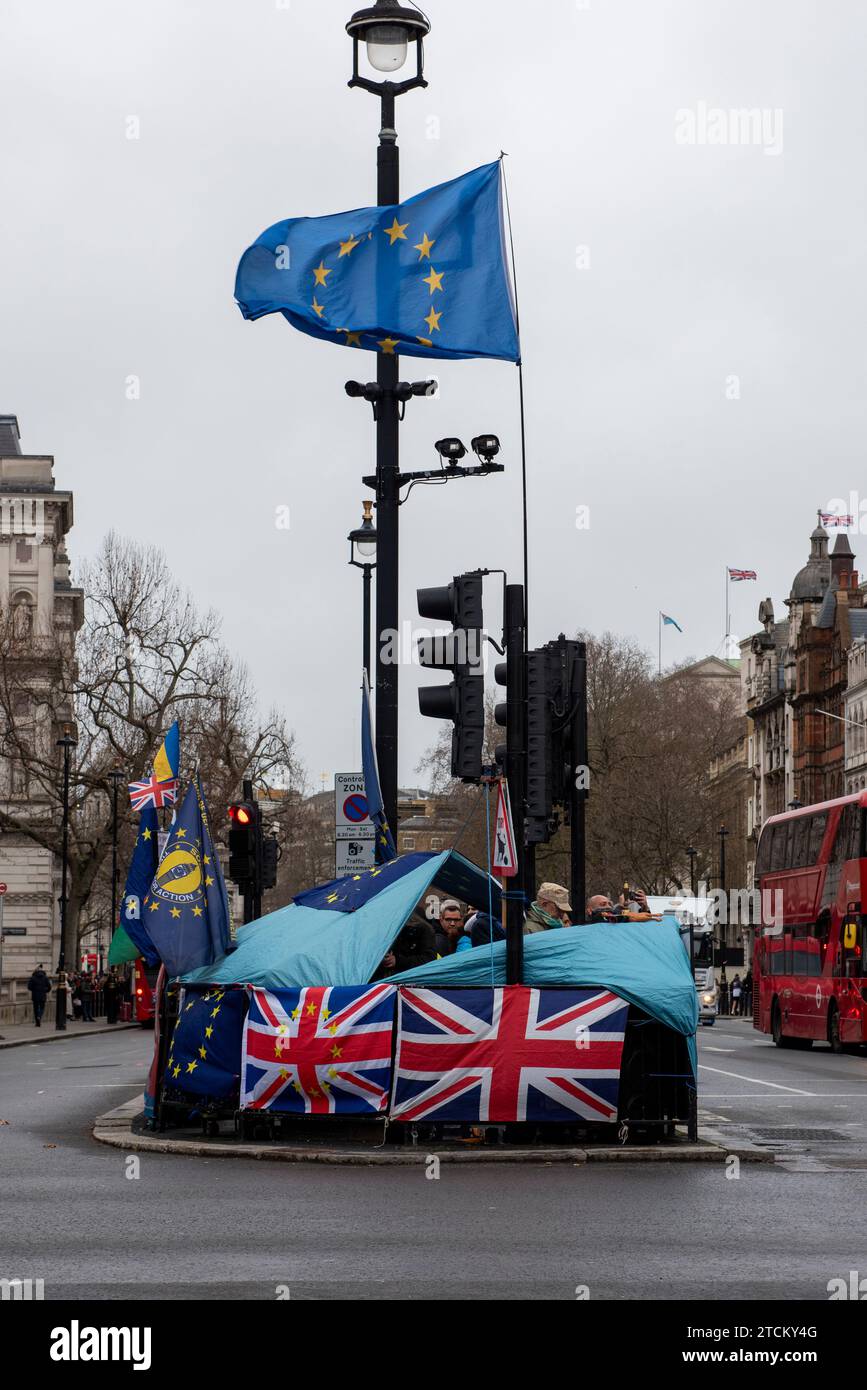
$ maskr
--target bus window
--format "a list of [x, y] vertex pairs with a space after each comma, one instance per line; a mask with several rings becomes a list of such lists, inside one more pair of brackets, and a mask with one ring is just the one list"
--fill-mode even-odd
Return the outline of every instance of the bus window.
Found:
[[809, 865], [816, 865], [819, 861], [819, 857], [827, 823], [827, 812], [822, 812], [809, 817], [810, 825], [810, 838], [808, 856]]
[[792, 827], [792, 821], [778, 823], [774, 828], [774, 832], [771, 851], [771, 861], [770, 868], [772, 872], [779, 872], [788, 868]]
[[793, 841], [790, 868], [799, 869], [809, 867], [810, 863], [809, 855], [810, 841], [810, 817], [804, 816], [796, 819], [793, 823]]
[[822, 973], [822, 955], [820, 943], [809, 927], [805, 925], [796, 925], [792, 931], [793, 958], [792, 973], [808, 977], [815, 977]]
[[774, 827], [766, 826], [761, 834], [757, 850], [755, 869], [755, 877], [759, 878], [770, 870], [771, 846]]
[[850, 859], [857, 857], [860, 835], [860, 821], [859, 808], [853, 803], [842, 808], [839, 820], [832, 855], [832, 862], [839, 865]]

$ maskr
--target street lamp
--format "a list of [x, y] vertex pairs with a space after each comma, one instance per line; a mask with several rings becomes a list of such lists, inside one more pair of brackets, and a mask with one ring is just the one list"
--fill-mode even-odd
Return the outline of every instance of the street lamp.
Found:
[[401, 90], [407, 90], [410, 86], [425, 85], [423, 74], [423, 41], [430, 29], [430, 23], [422, 13], [412, 7], [400, 5], [399, 0], [378, 0], [374, 6], [361, 9], [354, 14], [345, 27], [353, 40], [353, 78], [350, 84], [364, 86], [370, 90], [380, 90], [378, 86], [360, 77], [358, 69], [359, 41], [366, 44], [368, 62], [376, 71], [389, 74], [400, 70], [405, 64], [410, 42], [416, 43], [417, 72], [416, 77], [401, 85]]
[[62, 835], [62, 854], [60, 912], [60, 947], [58, 965], [58, 979], [56, 991], [56, 1031], [66, 1031], [66, 918], [67, 896], [70, 768], [70, 750], [76, 746], [76, 741], [72, 736], [69, 726], [64, 726], [64, 737], [56, 741], [56, 746], [63, 749]]
[[[383, 658], [388, 654], [382, 635], [399, 631], [399, 426], [401, 407], [398, 391], [399, 353], [381, 353], [377, 356], [376, 447], [375, 485], [377, 529], [376, 602], [377, 649], [376, 654], [376, 746], [385, 816], [395, 836], [397, 831], [398, 759], [398, 663]], [[376, 4], [357, 11], [345, 26], [353, 42], [353, 74], [349, 85], [363, 88], [380, 98], [381, 113], [377, 163], [377, 206], [397, 205], [400, 197], [399, 160], [395, 122], [395, 98], [402, 93], [427, 85], [423, 73], [423, 41], [431, 26], [422, 12], [393, 0], [376, 0]], [[397, 84], [387, 78], [377, 83], [359, 74], [359, 42], [365, 42], [369, 61], [375, 72], [397, 72], [404, 64], [410, 44], [416, 44], [416, 70], [413, 76]]]
[[376, 567], [377, 535], [372, 516], [373, 503], [368, 499], [363, 502], [363, 518], [361, 526], [351, 532], [348, 537], [350, 544], [350, 565], [361, 569], [363, 573], [363, 667], [369, 682], [370, 668], [370, 603], [371, 573]]
[[690, 862], [690, 873], [691, 893], [694, 899], [697, 897], [696, 861], [698, 852], [693, 846], [687, 846], [686, 853]]

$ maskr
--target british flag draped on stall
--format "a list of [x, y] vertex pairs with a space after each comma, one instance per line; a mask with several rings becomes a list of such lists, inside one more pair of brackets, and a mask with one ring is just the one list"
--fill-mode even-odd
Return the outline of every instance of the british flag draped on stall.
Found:
[[[525, 942], [524, 985], [506, 986], [505, 942], [464, 951], [381, 980], [383, 960], [416, 908], [435, 889], [485, 909], [490, 891], [494, 913], [500, 909], [500, 887], [454, 851], [406, 856], [302, 894], [288, 906], [238, 930], [235, 949], [223, 959], [182, 977], [186, 990], [234, 989], [246, 999], [246, 1022], [235, 1024], [241, 1079], [236, 1093], [239, 1110], [285, 1117], [386, 1117], [398, 1123], [615, 1123], [622, 1101], [621, 1077], [632, 1018], [659, 1023], [677, 1037], [690, 1085], [694, 1084], [695, 989], [688, 958], [674, 921], [594, 925], [530, 935]], [[183, 1086], [183, 1069], [174, 1084]]]

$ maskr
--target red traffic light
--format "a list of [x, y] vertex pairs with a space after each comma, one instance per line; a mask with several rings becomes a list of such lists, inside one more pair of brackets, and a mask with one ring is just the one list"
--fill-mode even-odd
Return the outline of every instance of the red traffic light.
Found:
[[229, 818], [242, 826], [246, 826], [251, 824], [253, 819], [250, 808], [245, 805], [233, 805], [229, 807]]

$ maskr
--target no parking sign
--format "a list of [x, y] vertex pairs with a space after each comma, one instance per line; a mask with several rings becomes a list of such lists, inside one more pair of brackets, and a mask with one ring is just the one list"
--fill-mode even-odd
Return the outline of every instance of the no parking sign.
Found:
[[340, 877], [356, 868], [371, 867], [375, 861], [375, 828], [370, 818], [363, 774], [335, 774], [335, 827], [336, 875]]

